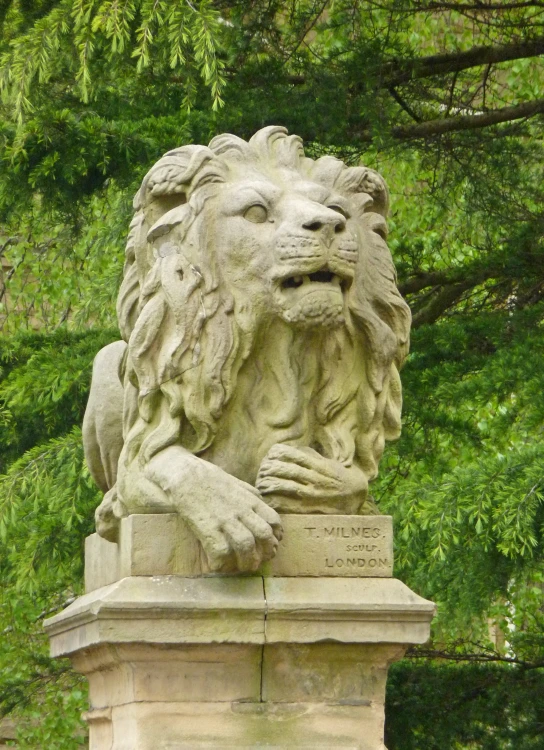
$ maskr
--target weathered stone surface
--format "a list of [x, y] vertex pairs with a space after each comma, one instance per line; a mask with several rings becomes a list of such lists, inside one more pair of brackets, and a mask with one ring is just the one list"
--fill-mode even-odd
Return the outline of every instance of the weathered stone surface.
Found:
[[375, 645], [326, 642], [307, 644], [279, 643], [269, 646], [264, 650], [262, 684], [262, 699], [266, 701], [306, 703], [316, 700], [326, 702], [356, 705], [369, 705], [383, 703], [388, 666], [391, 661], [401, 658], [406, 650], [404, 645]]
[[157, 644], [227, 642], [236, 643], [264, 643], [265, 606], [262, 579], [255, 577], [199, 578], [183, 578], [175, 576], [125, 578], [107, 587], [96, 590], [79, 598], [65, 610], [46, 622], [46, 628], [51, 640], [51, 652], [53, 656], [71, 655], [84, 648], [103, 643], [119, 643], [144, 642]]
[[389, 663], [401, 657], [407, 645], [427, 638], [434, 607], [392, 578], [299, 578], [139, 576], [126, 578], [82, 597], [46, 623], [55, 656], [70, 656], [76, 669], [89, 678], [91, 707], [87, 715], [90, 727], [90, 750], [257, 749], [383, 750], [384, 690]]
[[[108, 346], [97, 356], [83, 435], [90, 469], [106, 494], [97, 514], [97, 531], [112, 542], [118, 540], [120, 520], [133, 514], [175, 513], [184, 519], [203, 547], [210, 571], [251, 572], [275, 556], [282, 533], [278, 513], [358, 515], [369, 509], [368, 482], [375, 477], [385, 441], [399, 435], [401, 400], [399, 370], [408, 350], [410, 314], [397, 289], [391, 256], [385, 242], [388, 195], [384, 180], [368, 167], [349, 167], [331, 156], [313, 160], [304, 156], [300, 139], [275, 126], [262, 129], [248, 142], [229, 134], [215, 137], [208, 147], [192, 145], [171, 150], [148, 172], [135, 199], [136, 212], [128, 239], [124, 279], [118, 296], [118, 317], [123, 340]], [[143, 558], [123, 557], [123, 570], [144, 565]], [[165, 570], [172, 565], [158, 545], [152, 552]]]
[[[281, 516], [284, 532], [277, 555], [262, 567], [261, 572], [264, 576], [391, 577], [393, 561], [392, 518], [384, 516], [351, 516], [290, 514]], [[121, 520], [119, 543], [109, 542], [95, 534], [88, 538], [86, 545], [86, 592], [91, 591], [127, 576], [179, 575], [188, 577], [211, 574], [203, 548], [181, 517], [176, 514], [135, 514]]]
[[135, 514], [121, 520], [119, 549], [120, 561], [120, 577], [131, 575], [169, 575], [196, 576], [210, 572], [202, 546], [182, 518], [177, 514]]
[[[14, 721], [8, 718], [5, 718], [0, 721], [0, 744], [5, 740], [16, 740], [17, 736], [17, 727]], [[0, 749], [5, 748], [7, 749], [7, 745], [0, 745]]]
[[409, 644], [425, 643], [429, 637], [429, 626], [435, 610], [434, 604], [418, 596], [397, 579], [361, 578], [300, 578], [265, 578], [264, 582], [267, 611], [265, 636], [266, 642], [309, 643], [324, 640], [332, 640], [345, 643], [385, 643]]
[[123, 402], [123, 385], [119, 377], [119, 369], [126, 347], [124, 341], [116, 341], [103, 348], [96, 356], [93, 366], [93, 385], [86, 411], [82, 428], [87, 464], [98, 486], [106, 493], [116, 483], [118, 462], [123, 445], [122, 422], [119, 418], [119, 407]]
[[103, 710], [89, 712], [86, 717], [90, 724], [90, 750], [169, 750], [386, 750], [383, 741], [383, 708], [376, 705], [344, 705], [314, 702], [306, 704], [244, 702], [196, 703], [144, 703], [115, 707], [111, 711], [111, 721], [105, 721]]
[[186, 644], [181, 648], [177, 645], [130, 643], [129, 644], [105, 645], [78, 654], [73, 661], [76, 668], [89, 673], [90, 688], [93, 698], [93, 705], [112, 707], [132, 702], [210, 702], [260, 700], [261, 690], [261, 674], [262, 646], [247, 644]]
[[60, 614], [46, 621], [53, 656], [68, 655], [97, 644], [141, 642], [156, 644], [189, 643], [308, 643], [327, 639], [347, 643], [423, 643], [428, 639], [430, 622], [434, 612], [434, 605], [418, 596], [396, 579], [350, 578], [287, 578], [235, 577], [183, 578], [178, 576], [129, 577], [81, 597]]
[[393, 533], [391, 516], [294, 515], [283, 514], [282, 519], [284, 535], [275, 558], [263, 567], [264, 574], [278, 577], [304, 576], [346, 577], [391, 577], [393, 570]]
[[119, 549], [117, 544], [109, 542], [95, 533], [86, 538], [85, 543], [85, 570], [84, 579], [86, 592], [92, 591], [107, 585], [116, 581], [121, 577], [119, 569]]

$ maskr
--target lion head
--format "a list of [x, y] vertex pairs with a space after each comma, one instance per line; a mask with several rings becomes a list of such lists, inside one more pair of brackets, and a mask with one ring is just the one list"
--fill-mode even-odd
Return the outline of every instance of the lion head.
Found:
[[[292, 397], [291, 422], [295, 423], [305, 397], [316, 405], [309, 421], [318, 425], [320, 448], [342, 462], [358, 461], [372, 480], [386, 440], [399, 436], [401, 395], [398, 372], [408, 351], [410, 311], [398, 292], [392, 259], [386, 243], [388, 195], [384, 180], [368, 167], [350, 167], [329, 155], [315, 160], [305, 157], [300, 139], [278, 126], [258, 131], [248, 142], [227, 133], [213, 139], [208, 147], [192, 145], [169, 151], [147, 174], [135, 199], [135, 212], [127, 246], [125, 272], [118, 299], [119, 327], [128, 346], [125, 368], [125, 387], [137, 395], [137, 405], [125, 411], [123, 463], [127, 466], [137, 462], [141, 469], [156, 453], [175, 443], [214, 462], [214, 446], [248, 365], [264, 348], [288, 337], [290, 347], [299, 342], [295, 357], [282, 353], [281, 346], [266, 361], [280, 387], [283, 378]], [[306, 372], [301, 364], [306, 348], [319, 350]], [[290, 417], [286, 417], [276, 430], [285, 429]], [[248, 423], [259, 419], [259, 413], [249, 415]], [[238, 415], [237, 431], [246, 430]], [[280, 442], [275, 434], [269, 442]]]

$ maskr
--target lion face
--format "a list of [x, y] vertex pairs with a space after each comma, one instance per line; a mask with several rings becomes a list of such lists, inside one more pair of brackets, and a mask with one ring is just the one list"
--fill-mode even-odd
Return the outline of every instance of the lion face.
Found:
[[[292, 171], [269, 175], [257, 172], [222, 185], [216, 197], [206, 206], [200, 219], [189, 234], [198, 237], [205, 231], [208, 250], [214, 257], [215, 264], [235, 298], [243, 305], [249, 299], [258, 318], [270, 318], [275, 315], [291, 325], [303, 327], [338, 326], [345, 322], [347, 299], [353, 281], [360, 248], [365, 240], [364, 229], [355, 218], [353, 208], [346, 197]], [[162, 239], [167, 242], [172, 238], [167, 233]]]

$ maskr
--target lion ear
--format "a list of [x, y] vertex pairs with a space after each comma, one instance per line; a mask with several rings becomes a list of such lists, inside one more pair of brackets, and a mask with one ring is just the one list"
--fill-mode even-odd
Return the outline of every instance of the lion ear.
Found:
[[147, 241], [152, 242], [161, 236], [167, 234], [175, 227], [185, 222], [190, 214], [190, 210], [187, 204], [183, 204], [175, 207], [161, 216], [152, 226], [147, 233]]

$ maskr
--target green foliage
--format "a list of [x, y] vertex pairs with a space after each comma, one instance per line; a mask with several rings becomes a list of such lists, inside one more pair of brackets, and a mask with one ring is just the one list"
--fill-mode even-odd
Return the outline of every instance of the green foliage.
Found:
[[390, 750], [466, 750], [474, 748], [480, 750], [543, 750], [543, 742], [544, 713], [541, 701], [537, 698], [544, 690], [544, 675], [541, 670], [530, 670], [497, 665], [440, 665], [435, 663], [413, 664], [407, 660], [392, 667], [390, 671], [386, 709], [386, 744]]
[[[0, 350], [0, 413], [6, 428], [0, 432], [2, 471], [0, 475], [0, 631], [3, 635], [0, 644], [0, 714], [15, 711], [21, 716], [21, 747], [39, 747], [55, 736], [55, 748], [74, 748], [74, 742], [83, 744], [79, 715], [85, 702], [84, 687], [66, 664], [50, 660], [42, 629], [43, 619], [63, 606], [82, 590], [83, 539], [92, 531], [94, 509], [99, 501], [99, 495], [84, 463], [80, 428], [72, 426], [81, 422], [90, 379], [91, 363], [96, 350], [115, 338], [111, 331], [94, 331], [75, 333], [60, 330], [53, 334], [26, 334], [3, 340]], [[75, 740], [77, 730], [82, 740]], [[41, 719], [48, 709], [47, 720]]]
[[[373, 493], [383, 511], [395, 516], [397, 575], [439, 605], [432, 645], [419, 658], [396, 666], [388, 691], [390, 750], [527, 750], [542, 747], [542, 717], [538, 703], [544, 660], [543, 423], [544, 217], [542, 117], [518, 118], [481, 129], [473, 117], [544, 98], [543, 59], [523, 50], [541, 36], [539, 4], [346, 0], [281, 2], [124, 0], [8, 0], [0, 3], [1, 108], [0, 113], [0, 330], [0, 634], [0, 713], [15, 712], [21, 722], [21, 748], [74, 748], [84, 742], [77, 713], [85, 706], [84, 687], [66, 664], [49, 660], [41, 622], [81, 591], [83, 538], [91, 531], [98, 494], [83, 463], [79, 432], [94, 354], [116, 336], [114, 307], [132, 198], [142, 175], [163, 152], [180, 143], [205, 143], [220, 131], [247, 137], [266, 124], [280, 123], [304, 137], [309, 154], [331, 153], [356, 164], [361, 160], [385, 174], [392, 193], [391, 239], [401, 287], [415, 313], [412, 352], [404, 371], [405, 421], [402, 440], [387, 449]], [[483, 46], [501, 50], [516, 42], [517, 57], [436, 71], [426, 56], [457, 56]], [[425, 127], [462, 116], [472, 118], [470, 127], [435, 136]], [[489, 620], [502, 636], [490, 642]]]
[[66, 434], [73, 426], [81, 423], [89, 387], [92, 361], [97, 350], [115, 338], [115, 331], [92, 330], [88, 332], [70, 333], [65, 330], [59, 330], [53, 334], [28, 334], [4, 339], [0, 344], [0, 413], [4, 428], [0, 436], [0, 450], [1, 454], [0, 471], [5, 471], [16, 458], [32, 448], [38, 448], [50, 439]]
[[[103, 0], [58, 0], [42, 7], [37, 13], [29, 16], [24, 5], [11, 1], [3, 21], [4, 52], [1, 59], [2, 73], [0, 87], [7, 105], [19, 125], [36, 107], [35, 95], [38, 83], [42, 86], [55, 82], [64, 73], [84, 103], [94, 99], [93, 85], [95, 77], [102, 72], [104, 59], [114, 68], [120, 63], [128, 64], [133, 58], [137, 74], [154, 64], [166, 70], [200, 75], [212, 94], [214, 108], [222, 103], [220, 94], [223, 87], [222, 64], [216, 54], [221, 29], [217, 12], [209, 0], [200, 0], [197, 8], [191, 3], [169, 3], [162, 0]], [[186, 87], [186, 103], [190, 105], [192, 85]]]
[[82, 591], [83, 538], [92, 531], [93, 510], [100, 498], [83, 462], [80, 429], [75, 429], [66, 435], [49, 441], [26, 452], [0, 479], [0, 576], [3, 582], [0, 598], [0, 662], [3, 668], [0, 683], [0, 715], [13, 711], [19, 719], [21, 746], [31, 748], [43, 747], [45, 742], [54, 739], [54, 747], [70, 749], [84, 741], [79, 715], [85, 704], [85, 688], [80, 677], [72, 673], [68, 663], [51, 660], [42, 629], [43, 619], [63, 607]]
[[[544, 413], [540, 393], [544, 384], [538, 354], [544, 339], [541, 305], [528, 311], [491, 313], [455, 318], [421, 328], [414, 334], [413, 353], [404, 372], [405, 404], [405, 427], [403, 439], [388, 451], [380, 478], [373, 490], [383, 509], [395, 515], [398, 573], [419, 591], [439, 603], [438, 627], [443, 638], [455, 638], [455, 634], [486, 631], [486, 619], [492, 611], [508, 632], [515, 620], [519, 622], [513, 634], [507, 635], [512, 646], [520, 634], [528, 629], [541, 639], [544, 621], [539, 600], [527, 600], [527, 590], [542, 579], [544, 550], [544, 451], [539, 437]], [[519, 612], [531, 621], [520, 627]]]
[[48, 743], [57, 750], [75, 750], [80, 747], [88, 747], [85, 729], [81, 724], [81, 714], [88, 708], [87, 693], [83, 678], [77, 680], [72, 677], [63, 681], [60, 675], [48, 691], [47, 687], [39, 703], [35, 704], [32, 711], [27, 711], [26, 720], [19, 729], [17, 747], [21, 750], [33, 750], [44, 747], [44, 743]]
[[[44, 588], [39, 592], [34, 591], [32, 598], [26, 593], [3, 595], [0, 599], [0, 620], [3, 638], [0, 644], [0, 658], [2, 665], [2, 679], [0, 685], [0, 716], [10, 712], [17, 717], [18, 735], [18, 746], [34, 750], [45, 746], [48, 741], [52, 747], [73, 750], [85, 742], [85, 732], [80, 719], [81, 712], [86, 709], [86, 685], [84, 679], [74, 673], [67, 660], [51, 660], [48, 655], [48, 645], [43, 636], [43, 619], [65, 605], [70, 599], [64, 591], [62, 597]], [[76, 586], [73, 590], [79, 593], [80, 587]]]
[[[122, 274], [126, 229], [132, 213], [129, 197], [113, 184], [92, 198], [83, 210], [69, 220], [57, 212], [44, 210], [40, 201], [29, 209], [22, 208], [0, 229], [0, 332], [10, 335], [23, 331], [55, 332], [68, 320], [71, 326], [81, 327], [90, 323], [104, 327], [116, 325], [114, 302]], [[11, 343], [0, 344], [0, 352], [9, 353]], [[4, 354], [0, 353], [0, 366], [5, 367]], [[51, 345], [55, 346], [56, 340], [53, 336]]]
[[52, 440], [29, 451], [20, 459], [12, 464], [1, 480], [0, 537], [2, 544], [2, 571], [4, 580], [13, 584], [17, 590], [33, 593], [38, 587], [55, 590], [59, 580], [64, 579], [68, 582], [75, 573], [75, 580], [81, 579], [81, 537], [92, 529], [93, 512], [98, 494], [84, 464], [80, 429], [74, 429], [68, 435]]

